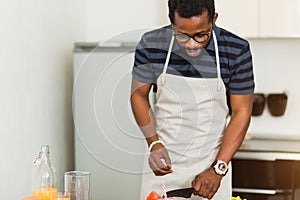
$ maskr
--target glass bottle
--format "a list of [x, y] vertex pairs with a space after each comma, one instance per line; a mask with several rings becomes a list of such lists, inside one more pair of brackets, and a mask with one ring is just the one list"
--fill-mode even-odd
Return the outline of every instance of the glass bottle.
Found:
[[34, 164], [34, 169], [32, 177], [32, 196], [35, 196], [40, 198], [43, 200], [56, 200], [57, 196], [57, 180], [56, 171], [54, 167], [53, 168], [51, 162], [50, 157], [50, 153], [49, 146], [45, 145], [41, 145], [41, 151], [39, 152], [39, 156], [35, 159]]

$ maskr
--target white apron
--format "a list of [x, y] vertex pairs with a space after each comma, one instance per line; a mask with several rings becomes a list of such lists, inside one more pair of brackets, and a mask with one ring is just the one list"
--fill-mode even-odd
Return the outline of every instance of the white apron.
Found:
[[[166, 73], [174, 41], [174, 35], [172, 38], [167, 57], [162, 74], [159, 76], [157, 81], [158, 89], [156, 97], [156, 105], [155, 114], [157, 125], [157, 133], [159, 137], [166, 145], [172, 164], [173, 173], [163, 176], [155, 176], [151, 170], [148, 163], [148, 157], [145, 161], [145, 169], [142, 180], [140, 200], [145, 200], [149, 193], [152, 191], [162, 194], [161, 184], [163, 179], [167, 190], [177, 189], [191, 187], [191, 183], [196, 175], [210, 167], [214, 160], [219, 149], [226, 123], [226, 119], [228, 115], [228, 109], [226, 101], [226, 89], [221, 77], [219, 57], [217, 40], [214, 32], [213, 37], [216, 57], [217, 69], [217, 78], [195, 78], [179, 76]], [[212, 200], [230, 200], [231, 196], [231, 167], [228, 172], [223, 178], [219, 189]], [[193, 195], [191, 199], [196, 199], [200, 200], [205, 198]]]

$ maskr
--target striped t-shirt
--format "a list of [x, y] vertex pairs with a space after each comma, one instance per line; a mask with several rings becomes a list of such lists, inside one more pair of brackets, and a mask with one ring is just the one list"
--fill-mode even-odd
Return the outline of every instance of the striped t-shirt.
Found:
[[[227, 93], [234, 94], [248, 94], [254, 92], [254, 81], [252, 59], [249, 43], [245, 40], [224, 29], [214, 26], [213, 29], [217, 37], [220, 61], [221, 69], [221, 75], [226, 87]], [[132, 74], [135, 79], [144, 83], [148, 83], [156, 85], [157, 78], [162, 73], [172, 35], [171, 25], [145, 33], [142, 37], [135, 50], [135, 59]], [[217, 74], [215, 51], [213, 39], [212, 38], [207, 46], [203, 48], [202, 52], [199, 56], [193, 57], [188, 56], [175, 40], [170, 59], [167, 73], [176, 74], [189, 77], [202, 78], [215, 78]]]

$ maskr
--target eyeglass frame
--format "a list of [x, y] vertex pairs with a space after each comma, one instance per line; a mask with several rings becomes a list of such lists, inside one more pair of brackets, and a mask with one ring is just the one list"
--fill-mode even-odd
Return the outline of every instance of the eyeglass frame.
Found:
[[[208, 41], [212, 34], [213, 29], [213, 25], [208, 33], [203, 33], [199, 32], [192, 35], [188, 35], [190, 34], [183, 33], [179, 31], [175, 30], [172, 27], [173, 33], [173, 34], [176, 39], [179, 43], [187, 43], [191, 38], [198, 43], [202, 44], [207, 41]], [[176, 37], [176, 35], [179, 35], [188, 36], [186, 41], [179, 41]], [[202, 35], [201, 37], [207, 36], [205, 37], [208, 37], [204, 40], [202, 41], [198, 41], [194, 38], [197, 36], [200, 36], [198, 35]]]

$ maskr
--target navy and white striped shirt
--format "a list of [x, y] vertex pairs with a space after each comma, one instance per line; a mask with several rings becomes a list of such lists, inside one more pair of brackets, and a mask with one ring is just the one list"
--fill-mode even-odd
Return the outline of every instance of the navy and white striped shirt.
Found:
[[[252, 59], [249, 43], [245, 40], [224, 29], [214, 26], [213, 29], [217, 38], [219, 51], [221, 70], [221, 75], [226, 87], [227, 93], [234, 94], [248, 94], [254, 92], [254, 81]], [[132, 74], [135, 79], [144, 83], [156, 84], [157, 77], [162, 73], [172, 34], [171, 25], [145, 33], [142, 37], [135, 51], [135, 59]], [[202, 78], [215, 78], [217, 74], [215, 52], [214, 43], [212, 39], [206, 47], [205, 47], [200, 55], [194, 58], [187, 55], [177, 42], [174, 43], [167, 73], [171, 73], [189, 77]]]

